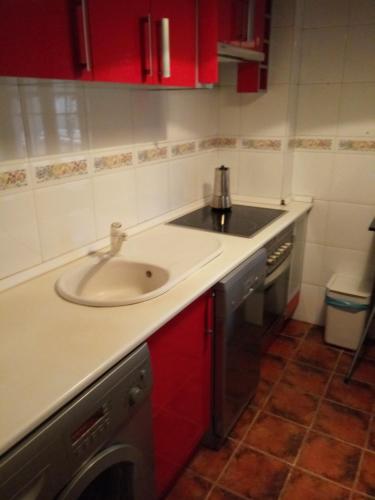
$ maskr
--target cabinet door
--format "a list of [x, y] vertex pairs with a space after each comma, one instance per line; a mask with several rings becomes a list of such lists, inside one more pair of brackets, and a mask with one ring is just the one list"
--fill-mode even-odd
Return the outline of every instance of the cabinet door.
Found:
[[152, 30], [150, 12], [150, 0], [138, 0], [134, 2], [128, 2], [124, 0], [89, 0], [90, 33], [93, 65], [93, 76], [95, 81], [105, 81], [135, 83], [152, 83], [153, 61], [151, 40]]
[[219, 5], [219, 41], [225, 43], [239, 44], [247, 39], [247, 14], [248, 4], [247, 0], [220, 0]]
[[0, 0], [0, 75], [8, 76], [73, 79], [79, 75], [79, 70], [75, 42], [75, 6], [67, 0]]
[[148, 342], [151, 356], [154, 383], [152, 397], [153, 423], [157, 493], [158, 498], [168, 489], [178, 473], [184, 466], [209, 425], [211, 402], [211, 345], [212, 337], [208, 332], [211, 327], [211, 296], [206, 294], [194, 302], [151, 337]]
[[[155, 83], [174, 86], [195, 86], [196, 80], [196, 0], [185, 0], [181, 3], [174, 0], [152, 0], [153, 38], [153, 47], [155, 60], [154, 66], [157, 70]], [[170, 70], [168, 73], [168, 59], [170, 62]], [[167, 34], [169, 24], [169, 45]]]

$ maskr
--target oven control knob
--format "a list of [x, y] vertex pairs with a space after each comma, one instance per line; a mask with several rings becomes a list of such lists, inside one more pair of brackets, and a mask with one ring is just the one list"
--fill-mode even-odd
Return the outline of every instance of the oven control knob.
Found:
[[128, 397], [128, 401], [130, 406], [134, 406], [136, 404], [141, 400], [143, 395], [143, 391], [141, 387], [137, 386], [135, 386], [130, 389]]
[[267, 260], [267, 264], [272, 264], [273, 263], [275, 259], [273, 257], [269, 257]]
[[274, 253], [274, 255], [279, 256], [280, 256], [282, 252], [278, 250]]
[[293, 244], [290, 242], [286, 242], [285, 244], [287, 247], [288, 248]]

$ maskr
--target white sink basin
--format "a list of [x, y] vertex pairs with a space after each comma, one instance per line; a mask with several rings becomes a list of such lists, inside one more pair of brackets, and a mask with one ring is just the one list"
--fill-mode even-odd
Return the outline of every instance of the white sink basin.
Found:
[[131, 304], [148, 300], [162, 293], [170, 278], [170, 273], [164, 268], [150, 264], [127, 261], [124, 257], [95, 258], [95, 262], [90, 262], [66, 273], [57, 281], [56, 286], [57, 291], [63, 298], [79, 304], [93, 306], [115, 306]]
[[84, 262], [77, 266], [69, 268], [56, 282], [56, 289], [59, 295], [67, 300], [81, 305], [107, 307], [133, 304], [154, 298], [164, 293], [219, 255], [222, 250], [222, 243], [214, 235], [200, 231], [166, 225], [151, 229], [131, 238], [123, 244], [122, 251], [118, 256], [112, 257], [102, 255], [87, 257]]

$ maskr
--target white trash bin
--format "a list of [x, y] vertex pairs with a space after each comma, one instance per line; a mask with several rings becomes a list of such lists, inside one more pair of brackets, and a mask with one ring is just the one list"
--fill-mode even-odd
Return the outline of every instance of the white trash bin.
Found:
[[326, 301], [326, 313], [325, 338], [326, 342], [341, 347], [356, 350], [358, 346], [365, 323], [371, 297], [371, 286], [369, 283], [363, 284], [361, 278], [339, 274], [334, 274], [329, 281], [327, 285], [325, 303]]

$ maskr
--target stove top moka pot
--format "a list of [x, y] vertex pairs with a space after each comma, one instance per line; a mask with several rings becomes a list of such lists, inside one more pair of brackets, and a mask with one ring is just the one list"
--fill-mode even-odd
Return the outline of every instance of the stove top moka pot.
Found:
[[223, 165], [215, 169], [214, 186], [213, 195], [211, 203], [211, 207], [216, 210], [220, 210], [225, 211], [231, 209], [232, 205], [230, 193], [230, 175], [229, 168]]

